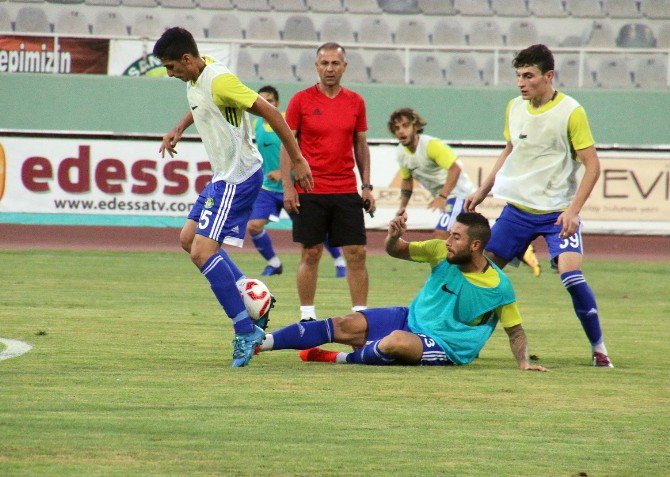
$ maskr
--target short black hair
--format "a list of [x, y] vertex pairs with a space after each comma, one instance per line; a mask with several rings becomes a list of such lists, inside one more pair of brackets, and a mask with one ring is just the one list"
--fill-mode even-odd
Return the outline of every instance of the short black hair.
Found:
[[276, 101], [279, 101], [279, 94], [276, 88], [270, 85], [265, 85], [258, 90], [258, 93], [268, 93], [273, 95]]
[[468, 227], [468, 235], [471, 240], [479, 240], [482, 244], [482, 249], [485, 247], [489, 240], [491, 235], [491, 231], [488, 219], [478, 212], [462, 212], [456, 217], [456, 221]]
[[173, 27], [166, 30], [161, 36], [154, 46], [153, 51], [154, 55], [161, 59], [172, 60], [180, 60], [184, 54], [189, 54], [195, 57], [200, 57], [197, 45], [191, 33], [186, 29], [179, 27]]
[[515, 69], [526, 66], [536, 66], [540, 71], [543, 74], [553, 70], [555, 66], [553, 53], [551, 51], [548, 47], [542, 44], [535, 44], [517, 53], [512, 63]]
[[415, 126], [419, 134], [423, 133], [424, 128], [427, 124], [427, 122], [419, 113], [414, 110], [410, 108], [401, 108], [392, 112], [389, 120], [387, 124], [388, 130], [394, 135], [394, 128], [395, 122], [400, 120], [405, 117]]

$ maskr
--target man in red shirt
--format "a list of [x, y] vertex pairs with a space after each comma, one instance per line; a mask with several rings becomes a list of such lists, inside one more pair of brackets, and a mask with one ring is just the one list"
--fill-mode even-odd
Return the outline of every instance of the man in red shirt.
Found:
[[[360, 95], [341, 86], [340, 82], [347, 65], [344, 48], [336, 43], [326, 43], [317, 49], [316, 68], [320, 80], [316, 85], [299, 92], [289, 102], [286, 112], [286, 121], [298, 140], [301, 151], [311, 167], [314, 183], [314, 189], [309, 193], [291, 180], [291, 167], [288, 155], [283, 147], [281, 151], [281, 168], [284, 193], [284, 206], [293, 219], [293, 240], [302, 244], [302, 252], [297, 274], [297, 286], [301, 307], [301, 319], [316, 319], [314, 300], [316, 293], [319, 263], [323, 249], [323, 243], [328, 236], [331, 246], [342, 246], [348, 269], [347, 277], [354, 312], [365, 309], [367, 304], [368, 276], [366, 265], [366, 236], [363, 208], [372, 213], [376, 210], [370, 182], [370, 159], [366, 136], [367, 125], [365, 102]], [[354, 166], [358, 168], [362, 184], [359, 196]]]

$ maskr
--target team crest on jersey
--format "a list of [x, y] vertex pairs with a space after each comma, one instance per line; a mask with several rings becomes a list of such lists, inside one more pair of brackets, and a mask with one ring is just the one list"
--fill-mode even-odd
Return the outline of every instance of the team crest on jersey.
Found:
[[447, 203], [445, 207], [445, 212], [448, 213], [452, 212], [453, 210], [453, 205], [449, 203]]
[[204, 207], [205, 209], [209, 209], [213, 207], [214, 205], [214, 199], [210, 197], [208, 197], [205, 201]]

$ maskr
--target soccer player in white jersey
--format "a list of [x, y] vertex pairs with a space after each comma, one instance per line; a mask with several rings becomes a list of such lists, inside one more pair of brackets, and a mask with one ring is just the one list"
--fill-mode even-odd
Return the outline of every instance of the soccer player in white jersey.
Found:
[[[613, 367], [604, 344], [595, 296], [581, 272], [583, 257], [580, 212], [593, 189], [600, 174], [599, 160], [584, 108], [574, 99], [554, 89], [552, 81], [554, 77], [554, 60], [552, 52], [545, 45], [537, 44], [520, 51], [512, 61], [517, 74], [517, 85], [521, 94], [507, 104], [504, 136], [507, 142], [493, 169], [476, 192], [466, 199], [465, 209], [472, 212], [491, 190], [494, 196], [508, 202], [492, 230], [492, 236], [486, 248], [489, 257], [502, 268], [534, 239], [541, 236], [546, 240], [552, 261], [558, 268], [563, 284], [571, 296], [574, 309], [591, 344], [593, 365], [599, 367]], [[584, 176], [579, 181], [577, 171], [584, 166]]]
[[309, 190], [313, 185], [311, 171], [281, 113], [253, 90], [244, 85], [226, 66], [208, 57], [201, 57], [191, 32], [175, 26], [165, 31], [153, 48], [153, 52], [162, 62], [170, 76], [186, 82], [189, 110], [173, 129], [164, 136], [160, 149], [162, 156], [167, 151], [172, 157], [176, 152], [175, 147], [187, 127], [195, 123], [212, 166], [212, 180], [200, 194], [180, 234], [181, 246], [190, 253], [191, 259], [208, 281], [214, 294], [225, 312], [232, 320], [235, 332], [232, 367], [246, 366], [253, 355], [254, 348], [264, 340], [264, 331], [253, 323], [246, 310], [238, 288], [245, 276], [221, 247], [222, 243], [242, 247], [247, 223], [263, 180], [262, 159], [251, 139], [249, 122], [243, 112], [248, 111], [264, 118], [281, 139], [291, 159], [296, 181]]
[[[413, 193], [414, 179], [434, 196], [427, 207], [433, 210], [439, 210], [441, 214], [434, 231], [434, 238], [445, 240], [448, 238], [450, 229], [459, 213], [463, 210], [464, 200], [475, 191], [474, 185], [463, 169], [463, 165], [451, 148], [439, 139], [423, 133], [427, 121], [411, 108], [400, 108], [391, 113], [387, 126], [389, 131], [400, 141], [395, 151], [401, 177], [401, 193], [399, 210], [405, 210]], [[530, 267], [535, 276], [540, 276], [541, 270], [532, 245], [530, 244], [520, 259]]]

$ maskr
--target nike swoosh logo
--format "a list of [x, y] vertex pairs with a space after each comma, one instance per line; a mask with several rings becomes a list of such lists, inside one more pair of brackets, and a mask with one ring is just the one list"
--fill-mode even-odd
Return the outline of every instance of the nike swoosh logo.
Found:
[[191, 109], [194, 110], [199, 107], [197, 106], [197, 104], [196, 106], [192, 106]]
[[446, 292], [451, 294], [456, 295], [456, 293], [448, 288], [446, 285], [442, 285], [441, 289]]

